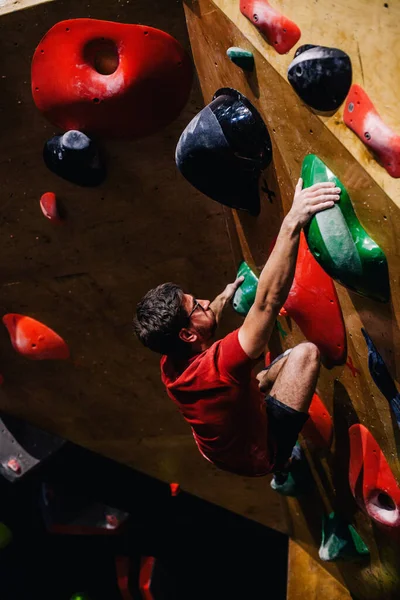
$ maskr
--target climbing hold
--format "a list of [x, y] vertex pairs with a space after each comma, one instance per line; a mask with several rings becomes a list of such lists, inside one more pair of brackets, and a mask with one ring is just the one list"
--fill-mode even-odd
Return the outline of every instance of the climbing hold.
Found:
[[33, 318], [18, 314], [6, 314], [3, 318], [3, 322], [7, 329], [11, 338], [11, 342], [15, 350], [25, 357], [36, 360], [43, 360], [47, 359], [60, 360], [69, 358], [69, 351], [68, 347], [62, 338], [51, 329]]
[[254, 67], [254, 57], [252, 52], [243, 49], [238, 47], [230, 47], [227, 51], [227, 55], [230, 60], [235, 64], [244, 70], [249, 72], [253, 71]]
[[329, 111], [336, 110], [344, 101], [349, 91], [352, 80], [352, 68], [349, 56], [341, 50], [322, 46], [304, 45], [297, 49], [295, 56], [288, 69], [288, 80], [298, 95], [307, 104], [318, 111]]
[[269, 44], [274, 47], [279, 54], [287, 53], [298, 41], [301, 35], [301, 31], [297, 25], [272, 7], [267, 0], [240, 0], [240, 12], [251, 21], [255, 26], [266, 38]]
[[400, 533], [400, 488], [381, 449], [372, 435], [366, 427], [360, 424], [351, 425], [349, 430], [350, 446], [349, 481], [351, 491], [360, 508], [370, 516], [375, 522], [396, 533]]
[[345, 328], [340, 304], [334, 284], [331, 278], [316, 261], [311, 253], [303, 232], [301, 234], [294, 280], [284, 307], [290, 317], [294, 319], [306, 338], [317, 346], [321, 353], [325, 366], [330, 367], [343, 364], [346, 359], [347, 349]]
[[2, 550], [8, 546], [11, 542], [13, 538], [13, 535], [11, 531], [4, 523], [0, 522], [0, 550]]
[[56, 195], [52, 192], [45, 192], [41, 197], [40, 202], [40, 206], [43, 213], [45, 217], [51, 221], [56, 223], [60, 223], [61, 219], [58, 211], [57, 204]]
[[76, 593], [72, 595], [70, 600], [90, 600], [89, 596], [84, 593]]
[[308, 155], [304, 160], [302, 170], [302, 176], [305, 188], [319, 182], [330, 181], [335, 183], [341, 190], [340, 200], [331, 208], [320, 212], [315, 215], [305, 229], [308, 245], [315, 258], [330, 276], [350, 289], [360, 294], [382, 302], [388, 302], [390, 295], [388, 268], [386, 258], [382, 250], [368, 235], [358, 220], [347, 192], [343, 185], [324, 163], [316, 155]]
[[332, 419], [325, 405], [316, 393], [314, 393], [308, 413], [309, 413], [309, 418], [306, 422], [301, 431], [302, 436], [311, 449], [329, 449], [331, 445], [333, 436], [333, 424]]
[[368, 367], [373, 380], [381, 392], [389, 403], [397, 422], [397, 423], [400, 428], [400, 395], [393, 380], [382, 357], [376, 348], [372, 340], [364, 328], [361, 329], [361, 330], [368, 347]]
[[258, 278], [245, 261], [243, 261], [239, 266], [236, 278], [244, 276], [244, 280], [233, 296], [232, 303], [234, 310], [240, 314], [246, 316], [254, 302], [258, 283]]
[[323, 515], [322, 526], [322, 539], [319, 554], [320, 559], [324, 561], [347, 560], [352, 560], [369, 555], [369, 550], [353, 526], [344, 521], [333, 511], [329, 516]]
[[69, 130], [65, 134], [55, 136], [46, 142], [43, 151], [43, 156], [46, 166], [53, 172], [59, 176], [73, 183], [83, 186], [96, 186], [102, 183], [106, 176], [106, 169], [101, 159], [99, 151], [96, 144], [87, 136], [82, 132], [75, 130]]
[[222, 88], [215, 93], [213, 101], [194, 117], [181, 135], [176, 150], [176, 163], [183, 176], [197, 189], [211, 198], [232, 208], [246, 210], [256, 217], [260, 211], [260, 202], [258, 182], [261, 171], [267, 167], [272, 159], [272, 148], [269, 133], [261, 117], [249, 100], [236, 90], [229, 88]]
[[391, 128], [384, 123], [365, 91], [359, 85], [355, 84], [351, 86], [349, 94], [347, 98], [343, 118], [344, 122], [361, 140], [374, 154], [379, 162], [393, 178], [400, 178], [400, 135], [396, 134]]
[[270, 484], [272, 489], [283, 495], [287, 496], [296, 497], [308, 493], [313, 486], [314, 482], [307, 460], [303, 451], [299, 444], [297, 442], [292, 452], [290, 470], [286, 473], [275, 474]]
[[155, 28], [142, 25], [118, 23], [87, 18], [62, 21], [53, 26], [42, 39], [33, 56], [31, 74], [33, 97], [36, 105], [49, 121], [64, 130], [75, 129], [99, 135], [117, 137], [137, 137], [152, 134], [175, 119], [186, 104], [192, 83], [192, 67], [190, 59], [180, 43], [168, 34]]
[[288, 334], [284, 329], [279, 321], [280, 320], [276, 320], [276, 326], [279, 332], [282, 337], [283, 338], [287, 337]]
[[171, 496], [174, 497], [178, 496], [181, 490], [180, 488], [180, 484], [178, 483], [170, 483], [170, 488]]

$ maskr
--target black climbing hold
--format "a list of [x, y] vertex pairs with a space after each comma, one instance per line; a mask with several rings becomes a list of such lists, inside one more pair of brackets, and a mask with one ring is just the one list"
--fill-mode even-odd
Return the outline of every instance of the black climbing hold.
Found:
[[396, 419], [398, 425], [400, 428], [400, 395], [393, 380], [382, 357], [376, 348], [372, 340], [364, 328], [361, 329], [361, 330], [368, 347], [368, 365], [371, 376], [378, 388], [385, 397], [389, 403]]
[[288, 69], [288, 79], [296, 92], [304, 102], [313, 108], [320, 111], [329, 111], [336, 110], [344, 101], [349, 91], [352, 80], [352, 69], [350, 57], [340, 49], [306, 44], [298, 49]]
[[46, 142], [43, 151], [43, 156], [46, 166], [53, 172], [59, 176], [73, 183], [83, 186], [96, 186], [103, 182], [106, 176], [106, 171], [105, 166], [101, 159], [98, 147], [88, 136], [81, 132], [76, 130], [69, 130], [65, 134], [55, 136]]
[[258, 112], [245, 96], [230, 88], [222, 88], [215, 93], [213, 101], [202, 110], [189, 124], [181, 135], [176, 150], [176, 165], [186, 179], [200, 191], [216, 201], [233, 208], [246, 210], [256, 217], [260, 212], [260, 201], [258, 183], [261, 171], [267, 167], [272, 159], [272, 146], [267, 128]]

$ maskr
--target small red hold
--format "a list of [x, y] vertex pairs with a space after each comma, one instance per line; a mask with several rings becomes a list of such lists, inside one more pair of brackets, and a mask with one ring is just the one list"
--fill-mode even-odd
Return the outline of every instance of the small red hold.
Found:
[[351, 491], [360, 508], [364, 511], [376, 522], [386, 530], [400, 535], [400, 488], [380, 447], [368, 429], [360, 424], [355, 424], [349, 428], [350, 448], [349, 481]]
[[180, 492], [180, 484], [178, 483], [170, 483], [170, 487], [171, 495], [172, 497], [176, 497]]
[[22, 470], [22, 468], [20, 464], [17, 459], [13, 458], [7, 462], [7, 467], [16, 474], [18, 475], [21, 474]]
[[267, 0], [240, 0], [240, 12], [251, 21], [255, 26], [266, 38], [270, 45], [274, 47], [279, 54], [285, 54], [297, 43], [301, 36], [301, 32], [298, 26], [271, 6]]
[[343, 117], [344, 122], [376, 156], [380, 163], [393, 178], [400, 178], [400, 135], [396, 134], [389, 126], [385, 124], [375, 108], [367, 94], [360, 85], [355, 84], [351, 86], [347, 99]]
[[309, 418], [303, 427], [301, 434], [309, 446], [314, 449], [329, 449], [331, 445], [333, 436], [333, 424], [332, 419], [325, 405], [316, 393], [313, 396], [309, 411]]
[[35, 360], [43, 360], [47, 359], [54, 360], [64, 360], [68, 359], [70, 355], [68, 347], [62, 338], [50, 328], [33, 318], [18, 314], [6, 314], [3, 318], [3, 322], [9, 333], [13, 347], [17, 352], [26, 357]]
[[52, 192], [45, 192], [41, 197], [40, 202], [40, 206], [43, 213], [46, 218], [53, 222], [58, 223], [62, 221], [58, 212], [56, 195]]

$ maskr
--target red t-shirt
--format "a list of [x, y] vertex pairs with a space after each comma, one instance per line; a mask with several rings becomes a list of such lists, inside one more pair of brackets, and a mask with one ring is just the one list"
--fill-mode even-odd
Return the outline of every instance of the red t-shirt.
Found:
[[237, 329], [200, 354], [180, 362], [166, 356], [161, 358], [161, 376], [170, 397], [178, 406], [186, 421], [190, 424], [196, 443], [203, 456], [220, 468], [245, 476], [260, 476], [271, 472], [272, 467], [267, 437], [267, 418], [263, 394], [259, 391], [258, 382], [252, 372], [255, 362], [246, 355], [239, 342]]

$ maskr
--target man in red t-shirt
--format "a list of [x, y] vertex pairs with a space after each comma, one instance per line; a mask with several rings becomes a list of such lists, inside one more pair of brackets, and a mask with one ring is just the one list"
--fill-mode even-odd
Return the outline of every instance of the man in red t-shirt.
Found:
[[308, 410], [316, 385], [320, 364], [318, 348], [310, 342], [300, 344], [274, 361], [256, 377], [252, 370], [265, 350], [279, 312], [285, 302], [294, 278], [300, 231], [316, 212], [332, 207], [339, 198], [340, 189], [328, 182], [320, 183], [303, 190], [301, 178], [296, 187], [292, 207], [282, 224], [275, 246], [260, 276], [255, 301], [241, 327], [220, 340], [213, 343], [214, 334], [224, 306], [230, 301], [243, 279], [239, 278], [212, 301], [198, 300], [173, 283], [163, 284], [148, 292], [138, 305], [134, 326], [136, 334], [144, 345], [161, 354], [161, 376], [169, 396], [178, 406], [185, 419], [191, 427], [196, 444], [204, 457], [220, 468], [245, 476], [260, 476], [272, 472], [281, 474], [288, 468], [292, 451], [299, 433], [308, 417]]

